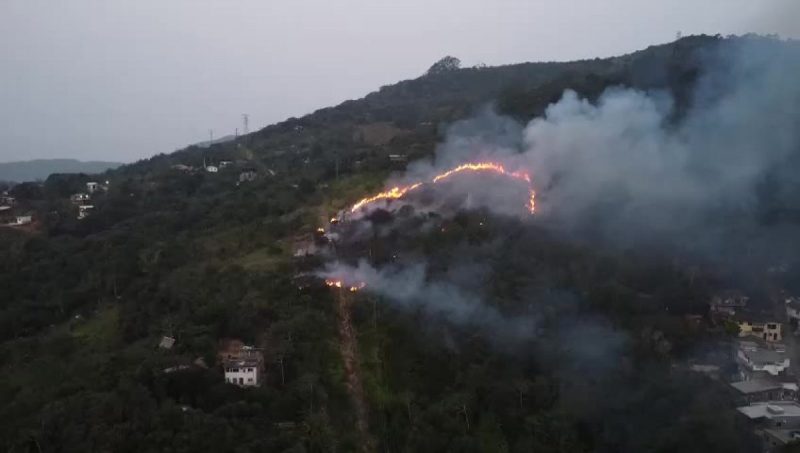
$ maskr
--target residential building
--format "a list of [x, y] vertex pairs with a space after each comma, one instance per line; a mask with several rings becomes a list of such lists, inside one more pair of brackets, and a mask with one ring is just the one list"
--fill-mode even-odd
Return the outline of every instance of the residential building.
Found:
[[94, 193], [100, 189], [100, 187], [99, 183], [92, 181], [86, 183], [87, 192], [90, 194]]
[[9, 224], [15, 226], [19, 226], [29, 224], [32, 222], [32, 216], [30, 215], [18, 215], [13, 218], [11, 223]]
[[766, 401], [738, 407], [737, 411], [752, 424], [756, 434], [764, 441], [764, 451], [776, 451], [784, 445], [800, 438], [800, 404], [795, 401]]
[[257, 172], [256, 170], [251, 168], [247, 168], [242, 171], [239, 176], [239, 183], [252, 181], [257, 178]]
[[732, 319], [736, 322], [739, 328], [739, 336], [744, 337], [751, 336], [759, 338], [768, 342], [778, 342], [782, 341], [782, 324], [772, 317], [754, 313], [737, 313]]
[[77, 217], [78, 220], [82, 220], [88, 216], [90, 212], [94, 207], [93, 205], [79, 205], [78, 208], [79, 209]]
[[263, 380], [264, 362], [262, 351], [254, 347], [246, 345], [239, 340], [223, 340], [219, 356], [224, 372], [226, 382], [240, 386], [260, 386]]
[[212, 165], [209, 165], [205, 167], [206, 171], [210, 173], [217, 173], [219, 170], [220, 169], [216, 166]]
[[772, 379], [754, 379], [745, 381], [733, 382], [730, 385], [738, 399], [743, 403], [751, 404], [756, 402], [794, 400], [797, 396], [797, 385], [793, 383], [785, 383]]
[[90, 195], [86, 193], [77, 193], [70, 196], [70, 200], [74, 203], [76, 204], [80, 204], [90, 199]]
[[736, 359], [742, 369], [742, 373], [745, 379], [752, 379], [761, 376], [777, 376], [785, 374], [789, 368], [790, 364], [790, 360], [787, 356], [784, 350], [769, 349], [754, 342], [741, 341], [736, 354]]
[[394, 162], [398, 163], [407, 162], [407, 155], [403, 154], [389, 154], [389, 158], [390, 162]]
[[750, 298], [740, 291], [736, 290], [727, 290], [713, 296], [710, 303], [710, 306], [712, 314], [718, 314], [720, 313], [732, 316], [738, 311], [744, 310]]
[[176, 341], [176, 339], [172, 337], [168, 336], [162, 336], [162, 337], [159, 343], [159, 348], [164, 349], [171, 349], [174, 345]]
[[737, 408], [736, 410], [752, 421], [762, 424], [761, 426], [765, 428], [800, 428], [800, 403], [793, 401], [768, 401], [766, 402], [759, 402]]

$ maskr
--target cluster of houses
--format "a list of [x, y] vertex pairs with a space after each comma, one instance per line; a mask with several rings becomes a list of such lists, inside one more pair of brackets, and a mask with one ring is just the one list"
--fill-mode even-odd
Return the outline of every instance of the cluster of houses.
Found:
[[77, 206], [78, 210], [77, 219], [81, 220], [87, 217], [94, 208], [94, 205], [91, 204], [91, 199], [95, 194], [108, 191], [109, 185], [109, 181], [105, 181], [105, 183], [99, 183], [94, 181], [86, 182], [86, 188], [85, 192], [76, 193], [70, 196], [70, 199], [73, 204]]
[[[217, 163], [219, 164], [209, 163], [208, 164], [204, 158], [202, 170], [207, 173], [218, 173], [224, 169], [233, 167], [235, 163], [229, 160], [222, 160]], [[249, 167], [241, 167], [238, 179], [238, 184], [256, 180], [258, 176], [258, 172], [255, 168]], [[193, 166], [182, 164], [176, 164], [171, 166], [171, 169], [185, 173], [196, 173], [199, 169]], [[273, 177], [276, 173], [271, 170], [267, 170]]]
[[10, 227], [23, 227], [32, 223], [33, 217], [31, 213], [20, 211], [17, 206], [16, 199], [12, 196], [10, 196], [6, 190], [0, 196], [0, 224]]
[[[733, 343], [733, 359], [736, 371], [726, 375], [730, 387], [738, 402], [737, 412], [748, 421], [764, 443], [765, 451], [773, 451], [793, 441], [800, 440], [800, 390], [797, 376], [791, 367], [792, 361], [784, 342], [786, 334], [784, 327], [790, 326], [789, 336], [795, 333], [800, 317], [800, 299], [786, 298], [783, 313], [757, 310], [750, 306], [750, 298], [738, 291], [728, 291], [714, 296], [709, 307], [712, 320], [718, 324], [736, 328], [738, 338]], [[719, 368], [711, 365], [694, 365], [692, 369], [708, 374], [719, 372]]]

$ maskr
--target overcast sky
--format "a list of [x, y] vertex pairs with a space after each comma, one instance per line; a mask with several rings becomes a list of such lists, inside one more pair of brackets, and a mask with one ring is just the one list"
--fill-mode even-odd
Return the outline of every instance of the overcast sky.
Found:
[[364, 95], [384, 85], [421, 75], [436, 59], [449, 54], [459, 57], [466, 66], [482, 62], [491, 65], [528, 61], [563, 60], [622, 54], [675, 39], [676, 33], [777, 33], [786, 38], [800, 35], [800, 0], [586, 0], [582, 1], [370, 0], [258, 0], [118, 0], [0, 0], [0, 161], [58, 157], [131, 161], [207, 139], [210, 128], [218, 138], [241, 126], [241, 113], [250, 113], [250, 130]]

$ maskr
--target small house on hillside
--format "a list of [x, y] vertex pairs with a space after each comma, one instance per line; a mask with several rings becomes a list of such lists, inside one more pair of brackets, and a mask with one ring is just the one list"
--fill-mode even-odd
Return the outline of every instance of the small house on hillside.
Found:
[[257, 177], [257, 172], [255, 169], [251, 168], [247, 168], [242, 170], [239, 176], [239, 181], [240, 183], [254, 181]]
[[80, 204], [89, 200], [90, 199], [90, 195], [86, 193], [76, 193], [70, 196], [70, 198], [71, 202], [75, 204]]
[[760, 402], [776, 400], [792, 400], [796, 398], [797, 394], [797, 384], [783, 383], [773, 379], [755, 379], [729, 383], [734, 393], [741, 402], [751, 404], [756, 402]]
[[723, 315], [732, 316], [746, 307], [750, 298], [740, 291], [736, 290], [726, 290], [713, 296], [710, 303], [710, 308], [712, 315]]
[[171, 349], [174, 345], [176, 341], [176, 339], [172, 337], [168, 336], [163, 336], [160, 341], [159, 344], [159, 348], [164, 349]]
[[739, 312], [731, 318], [739, 326], [739, 337], [753, 336], [768, 342], [778, 342], [782, 341], [782, 324], [775, 319], [776, 318], [765, 313], [751, 312]]
[[790, 360], [787, 355], [784, 348], [770, 348], [767, 344], [747, 341], [741, 341], [736, 352], [736, 359], [740, 367], [741, 373], [744, 379], [755, 379], [761, 377], [765, 378], [784, 375], [788, 372], [790, 365]]
[[78, 208], [78, 212], [77, 219], [80, 220], [86, 218], [94, 207], [93, 205], [79, 205]]
[[260, 349], [244, 344], [241, 340], [233, 339], [230, 339], [221, 341], [218, 357], [223, 368], [226, 382], [232, 384], [244, 387], [251, 386], [260, 386], [263, 380], [264, 366], [264, 361], [263, 354]]
[[10, 221], [9, 225], [14, 226], [19, 226], [26, 225], [32, 223], [32, 215], [18, 215], [14, 217], [13, 217], [11, 223]]

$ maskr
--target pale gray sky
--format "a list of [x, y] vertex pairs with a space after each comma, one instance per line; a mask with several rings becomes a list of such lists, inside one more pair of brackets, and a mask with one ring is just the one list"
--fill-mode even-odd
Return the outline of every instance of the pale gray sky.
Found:
[[491, 65], [528, 61], [563, 60], [621, 54], [673, 40], [677, 33], [777, 33], [787, 38], [800, 36], [800, 0], [572, 0], [485, 1], [469, 0], [260, 0], [119, 0], [0, 0], [0, 161], [55, 157], [131, 161], [207, 139], [210, 128], [218, 138], [241, 126], [241, 113], [250, 113], [250, 130], [367, 94], [382, 85], [418, 76], [440, 57], [448, 54], [460, 57], [466, 66], [481, 62]]

